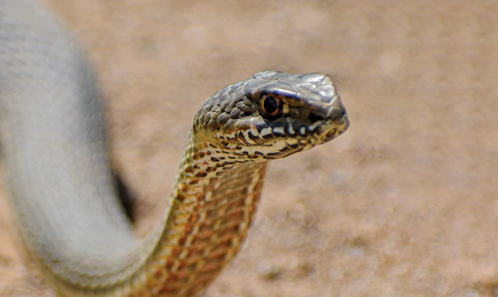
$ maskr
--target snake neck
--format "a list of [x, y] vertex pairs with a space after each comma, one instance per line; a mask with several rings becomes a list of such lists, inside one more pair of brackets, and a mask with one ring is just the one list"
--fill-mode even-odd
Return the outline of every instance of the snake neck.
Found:
[[146, 291], [153, 293], [163, 293], [179, 296], [190, 296], [204, 289], [235, 256], [240, 249], [254, 220], [263, 187], [263, 182], [270, 162], [253, 162], [231, 157], [230, 152], [205, 142], [191, 131], [181, 164], [169, 211], [165, 217], [166, 223], [154, 255], [162, 265], [151, 267], [146, 274], [156, 277], [147, 283]]

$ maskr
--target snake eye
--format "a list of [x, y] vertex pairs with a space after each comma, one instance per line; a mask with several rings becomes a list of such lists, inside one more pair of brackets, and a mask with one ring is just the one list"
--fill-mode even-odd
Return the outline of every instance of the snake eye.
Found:
[[269, 95], [262, 95], [260, 101], [260, 108], [264, 115], [271, 116], [275, 116], [279, 114], [280, 110], [280, 99], [273, 97]]

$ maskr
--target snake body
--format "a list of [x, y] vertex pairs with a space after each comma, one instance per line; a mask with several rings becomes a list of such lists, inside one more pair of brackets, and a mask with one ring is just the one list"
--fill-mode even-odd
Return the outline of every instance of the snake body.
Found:
[[77, 43], [51, 13], [39, 3], [31, 0], [0, 0], [0, 134], [9, 196], [27, 249], [34, 254], [44, 272], [63, 296], [197, 296], [235, 256], [245, 240], [256, 213], [265, 175], [271, 160], [285, 157], [331, 140], [344, 132], [349, 124], [345, 109], [328, 75], [319, 74], [292, 74], [268, 70], [257, 73], [247, 79], [224, 88], [205, 101], [196, 113], [180, 165], [174, 190], [169, 198], [169, 206], [157, 228], [143, 240], [137, 239], [117, 198], [109, 162], [104, 111], [93, 74]]

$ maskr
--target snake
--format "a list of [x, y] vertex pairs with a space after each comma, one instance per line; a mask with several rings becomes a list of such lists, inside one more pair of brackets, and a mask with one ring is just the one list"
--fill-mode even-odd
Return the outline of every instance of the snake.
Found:
[[94, 73], [78, 41], [50, 10], [34, 0], [0, 0], [0, 139], [7, 194], [23, 244], [36, 261], [39, 268], [61, 296], [199, 296], [234, 258], [245, 242], [258, 209], [266, 173], [272, 160], [281, 159], [332, 140], [346, 131], [350, 123], [345, 108], [329, 75], [317, 73], [294, 74], [270, 70], [261, 71], [244, 80], [221, 89], [203, 103], [194, 115], [172, 193], [164, 195], [169, 204], [156, 228], [143, 238], [137, 237], [119, 199], [109, 155], [104, 100]]

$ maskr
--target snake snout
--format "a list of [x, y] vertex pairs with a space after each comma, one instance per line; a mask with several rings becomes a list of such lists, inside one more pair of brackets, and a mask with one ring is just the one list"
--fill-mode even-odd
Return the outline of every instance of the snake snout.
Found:
[[337, 137], [343, 133], [348, 129], [349, 125], [349, 121], [346, 109], [343, 104], [339, 96], [335, 95], [326, 109], [326, 113], [322, 120], [323, 124], [317, 129], [318, 133], [317, 133], [319, 141], [316, 143], [324, 143], [329, 141]]
[[328, 120], [335, 121], [341, 120], [347, 115], [346, 110], [339, 96], [337, 96], [334, 100], [331, 107], [330, 107], [326, 116], [327, 121]]
[[320, 121], [325, 122], [325, 121], [330, 122], [342, 121], [344, 117], [345, 117], [347, 113], [345, 108], [339, 96], [336, 95], [331, 101], [330, 103], [314, 103], [311, 107], [310, 113], [308, 117], [312, 122]]

